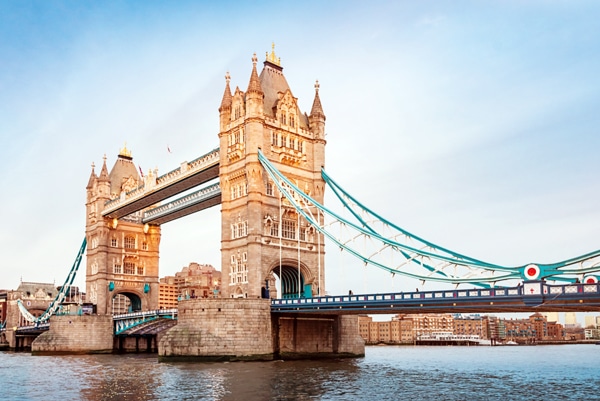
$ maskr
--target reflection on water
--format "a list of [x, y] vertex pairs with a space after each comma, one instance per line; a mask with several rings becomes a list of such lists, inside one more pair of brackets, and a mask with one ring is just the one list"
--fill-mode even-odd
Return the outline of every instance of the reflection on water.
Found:
[[404, 399], [427, 400], [537, 400], [546, 399], [587, 400], [600, 399], [600, 346], [588, 345], [567, 346], [501, 347], [367, 347], [366, 358], [332, 360], [217, 363], [158, 363], [156, 355], [34, 356], [24, 353], [0, 353], [0, 395], [2, 399], [17, 400], [223, 400], [393, 400]]

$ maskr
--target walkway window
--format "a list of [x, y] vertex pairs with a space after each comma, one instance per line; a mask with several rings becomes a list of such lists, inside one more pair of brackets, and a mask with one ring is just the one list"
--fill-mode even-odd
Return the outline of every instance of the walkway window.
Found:
[[120, 263], [115, 262], [113, 266], [113, 273], [116, 274], [122, 274], [122, 267]]

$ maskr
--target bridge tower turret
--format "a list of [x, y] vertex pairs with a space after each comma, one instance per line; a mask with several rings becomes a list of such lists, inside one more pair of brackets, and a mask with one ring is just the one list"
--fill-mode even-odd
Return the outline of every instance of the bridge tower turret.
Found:
[[325, 131], [325, 118], [319, 97], [318, 84], [310, 117], [302, 113], [283, 74], [281, 64], [273, 49], [266, 57], [260, 76], [256, 69], [257, 57], [253, 55], [251, 76], [246, 93], [236, 87], [232, 96], [229, 88], [230, 76], [226, 74], [226, 86], [220, 109], [220, 182], [222, 193], [222, 236], [221, 243], [222, 265], [222, 293], [224, 297], [265, 297], [269, 292], [271, 297], [306, 297], [324, 293], [324, 238], [308, 224], [282, 196], [261, 165], [258, 156], [259, 150], [285, 175], [307, 193], [322, 203], [324, 186], [319, 170], [324, 167]]
[[96, 305], [97, 313], [102, 315], [139, 310], [158, 309], [158, 267], [160, 232], [160, 226], [141, 224], [141, 212], [135, 213], [118, 220], [101, 216], [107, 201], [122, 196], [126, 192], [136, 188], [142, 183], [137, 169], [133, 163], [130, 151], [125, 146], [120, 152], [110, 174], [107, 168], [105, 155], [100, 175], [96, 175], [93, 166], [86, 190], [86, 234], [87, 242], [86, 265], [86, 288], [88, 301]]

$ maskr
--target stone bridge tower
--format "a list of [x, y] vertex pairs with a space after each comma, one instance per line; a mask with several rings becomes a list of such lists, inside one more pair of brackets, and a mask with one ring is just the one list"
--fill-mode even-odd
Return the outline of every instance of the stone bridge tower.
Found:
[[320, 101], [318, 81], [315, 87], [315, 95], [310, 115], [302, 114], [283, 73], [283, 68], [273, 49], [267, 56], [261, 74], [257, 73], [257, 59], [255, 54], [248, 89], [244, 92], [237, 87], [231, 94], [229, 73], [226, 77], [226, 85], [220, 108], [220, 182], [222, 193], [222, 236], [221, 243], [222, 265], [222, 293], [224, 297], [266, 297], [268, 292], [271, 297], [308, 297], [324, 293], [324, 241], [322, 235], [309, 225], [282, 196], [261, 165], [257, 155], [259, 149], [285, 176], [321, 204], [324, 197], [324, 183], [320, 172], [325, 162], [325, 118]]
[[130, 152], [125, 146], [120, 152], [114, 165], [109, 174], [106, 164], [106, 156], [99, 176], [95, 174], [93, 165], [87, 188], [86, 215], [86, 228], [87, 248], [86, 285], [88, 301], [96, 305], [98, 314], [125, 313], [129, 311], [158, 309], [158, 292], [159, 286], [158, 269], [160, 234], [160, 226], [141, 224], [141, 211], [117, 220], [106, 218], [101, 214], [107, 201], [119, 197], [123, 193], [136, 188], [142, 183], [137, 169], [132, 160]]

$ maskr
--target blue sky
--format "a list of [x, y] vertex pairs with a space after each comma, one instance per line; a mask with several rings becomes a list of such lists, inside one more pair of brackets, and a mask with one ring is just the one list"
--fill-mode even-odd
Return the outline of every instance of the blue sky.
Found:
[[[106, 153], [110, 169], [125, 141], [142, 169], [158, 168], [163, 173], [218, 146], [218, 110], [228, 70], [234, 87], [247, 88], [253, 52], [262, 60], [274, 41], [288, 82], [303, 111], [310, 111], [316, 78], [320, 83], [320, 96], [327, 119], [327, 172], [361, 201], [400, 226], [440, 245], [490, 262], [511, 265], [562, 260], [600, 248], [598, 167], [600, 83], [600, 4], [590, 1], [422, 1], [331, 1], [226, 3], [189, 1], [117, 2], [16, 2], [0, 1], [0, 183], [3, 193], [0, 211], [2, 252], [0, 288], [15, 288], [21, 280], [63, 283], [84, 235], [85, 189], [93, 161], [99, 167]], [[191, 262], [210, 263], [219, 269], [219, 208], [215, 208], [163, 226], [160, 275], [172, 274]], [[327, 276], [330, 293], [389, 291], [389, 276], [374, 273], [365, 281], [360, 265], [328, 247]], [[416, 284], [402, 281], [396, 287], [414, 288]]]

